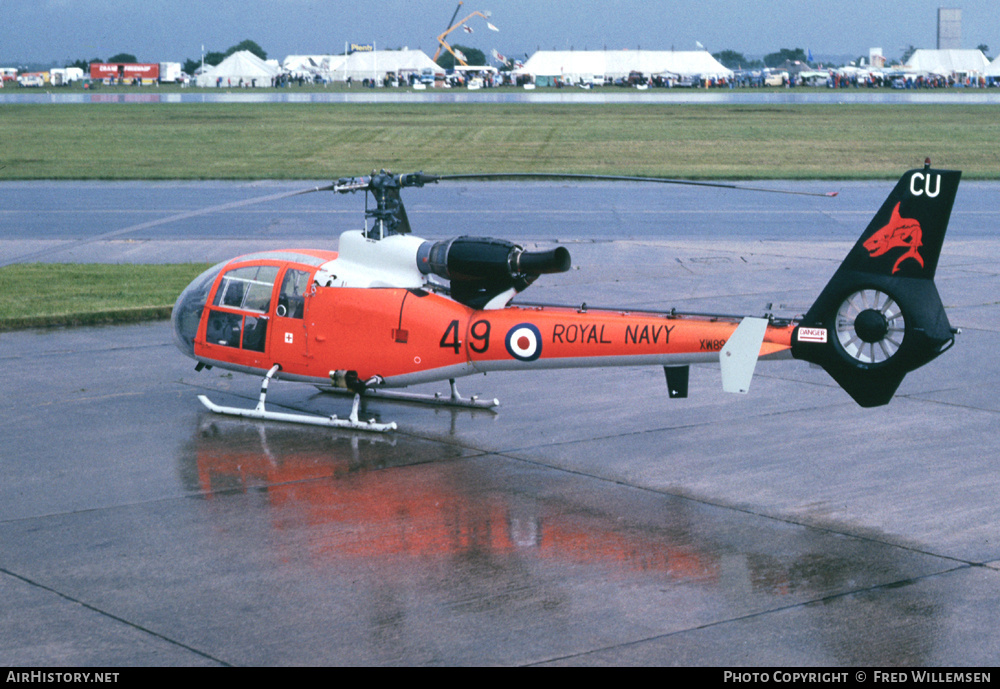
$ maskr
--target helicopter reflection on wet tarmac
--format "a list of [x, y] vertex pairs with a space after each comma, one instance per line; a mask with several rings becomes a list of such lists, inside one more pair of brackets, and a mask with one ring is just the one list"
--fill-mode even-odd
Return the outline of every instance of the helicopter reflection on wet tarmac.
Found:
[[[888, 547], [876, 554], [860, 541], [798, 527], [757, 528], [749, 520], [709, 506], [622, 487], [610, 493], [584, 477], [558, 476], [498, 456], [459, 460], [412, 438], [359, 438], [203, 417], [183, 458], [185, 480], [212, 501], [255, 490], [261, 499], [239, 526], [224, 509], [216, 526], [229, 538], [258, 539], [273, 550], [268, 558], [288, 564], [281, 578], [301, 579], [304, 567], [330, 587], [347, 586], [340, 594], [366, 612], [369, 636], [347, 654], [353, 662], [391, 662], [395, 653], [404, 653], [423, 628], [466, 630], [471, 639], [443, 637], [466, 652], [439, 650], [442, 662], [510, 662], [510, 648], [493, 652], [475, 642], [493, 638], [489, 625], [504, 625], [503, 636], [530, 636], [530, 648], [516, 648], [517, 663], [556, 657], [570, 661], [588, 637], [626, 626], [645, 635], [667, 637], [680, 629], [711, 623], [718, 611], [736, 603], [746, 614], [824, 598], [862, 579], [898, 576], [923, 557]], [[936, 636], [936, 603], [913, 588], [888, 600], [865, 604], [896, 636], [885, 640], [879, 664], [922, 659], [920, 648]], [[838, 665], [874, 661], [851, 644], [826, 648], [830, 640], [818, 638], [816, 651]], [[827, 606], [812, 607], [812, 614], [827, 615]], [[434, 662], [418, 654], [405, 662]]]

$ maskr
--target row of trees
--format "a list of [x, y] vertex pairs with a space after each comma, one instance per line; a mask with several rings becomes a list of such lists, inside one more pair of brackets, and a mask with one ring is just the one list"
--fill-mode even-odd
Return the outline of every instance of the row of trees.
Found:
[[725, 50], [712, 54], [717, 60], [729, 69], [757, 69], [765, 67], [773, 68], [790, 61], [809, 62], [805, 51], [800, 48], [791, 49], [783, 48], [776, 52], [765, 55], [763, 60], [749, 59], [742, 53], [731, 50]]
[[[451, 48], [459, 54], [463, 56], [467, 65], [487, 65], [486, 55], [480, 50], [475, 48], [459, 45], [455, 45]], [[443, 49], [436, 62], [442, 69], [449, 70], [453, 69], [456, 64], [455, 56]]]
[[[204, 58], [205, 65], [215, 66], [234, 53], [241, 51], [249, 51], [263, 60], [267, 60], [267, 53], [254, 41], [248, 39], [228, 48], [225, 52], [212, 51], [205, 53]], [[89, 64], [94, 63], [138, 63], [139, 61], [135, 55], [127, 53], [119, 53], [104, 60], [96, 57], [89, 60], [77, 60], [67, 63], [65, 67], [80, 67], [85, 73], [89, 71]], [[188, 59], [184, 61], [182, 69], [188, 74], [192, 74], [202, 65], [201, 56], [197, 59]]]
[[[783, 48], [777, 52], [766, 55], [763, 60], [749, 59], [743, 54], [732, 50], [725, 50], [712, 55], [729, 69], [752, 69], [766, 67], [776, 67], [783, 64], [787, 61], [796, 61], [807, 62], [807, 56], [801, 48], [789, 49]], [[454, 45], [453, 49], [463, 55], [468, 65], [487, 65], [485, 53], [477, 49], [458, 45]], [[452, 69], [456, 62], [454, 56], [443, 50], [436, 63], [444, 69]]]
[[[267, 53], [254, 41], [247, 39], [233, 46], [222, 52], [216, 51], [205, 52], [203, 59], [206, 66], [216, 66], [235, 52], [248, 51], [263, 60], [267, 60]], [[88, 61], [78, 60], [65, 65], [79, 67], [85, 71], [89, 71], [89, 64], [102, 62], [113, 63], [135, 63], [139, 61], [134, 54], [120, 53], [106, 59], [94, 58]], [[464, 56], [467, 63], [473, 65], [487, 65], [486, 55], [479, 49], [464, 46], [456, 45], [452, 49]], [[193, 74], [202, 65], [202, 57], [191, 58], [184, 60], [182, 68], [186, 74]], [[437, 62], [443, 69], [452, 69], [456, 63], [454, 56], [446, 51], [442, 51]]]
[[[807, 63], [815, 66], [815, 61], [807, 59], [806, 53], [800, 48], [791, 49], [783, 48], [777, 52], [765, 55], [763, 60], [748, 59], [742, 53], [731, 50], [726, 50], [712, 54], [716, 59], [729, 69], [758, 69], [764, 67], [774, 68], [786, 63], [786, 61]], [[900, 59], [900, 63], [906, 63], [917, 49], [914, 45], [910, 45], [904, 50]], [[989, 56], [989, 49], [987, 45], [981, 44], [976, 47], [985, 55]], [[868, 59], [866, 55], [856, 59], [856, 63], [861, 64]]]
[[109, 57], [106, 61], [99, 58], [93, 58], [90, 60], [77, 60], [67, 63], [64, 67], [78, 67], [85, 73], [89, 73], [89, 65], [92, 63], [100, 63], [104, 62], [111, 63], [137, 63], [138, 61], [134, 55], [126, 53], [120, 53]]
[[[204, 64], [207, 66], [216, 66], [234, 53], [242, 51], [248, 51], [263, 60], [267, 60], [267, 53], [255, 42], [249, 39], [247, 39], [237, 44], [230, 47], [224, 52], [211, 51], [204, 54]], [[199, 59], [188, 59], [183, 62], [182, 70], [188, 74], [193, 74], [202, 64], [200, 57]]]
[[[789, 62], [800, 62], [815, 65], [815, 61], [808, 59], [807, 52], [800, 48], [789, 49], [784, 47], [776, 52], [767, 54], [761, 59], [749, 59], [743, 53], [732, 50], [725, 50], [712, 54], [716, 59], [730, 70], [747, 69], [774, 68]], [[484, 65], [488, 63], [483, 52], [477, 49], [458, 45], [454, 45], [453, 49], [463, 55], [467, 63], [471, 65]], [[445, 69], [452, 69], [456, 62], [454, 56], [444, 50], [437, 60], [437, 64]], [[910, 46], [903, 54], [900, 62], [906, 62], [917, 48]], [[977, 48], [986, 54], [988, 50], [987, 45], [981, 45]], [[860, 64], [867, 56], [857, 58], [856, 62]]]
[[[764, 56], [762, 60], [748, 58], [742, 53], [732, 50], [725, 50], [712, 54], [716, 59], [729, 69], [758, 69], [764, 67], [777, 67], [789, 61], [794, 62], [812, 63], [802, 48], [791, 49], [783, 48], [778, 51]], [[267, 53], [254, 41], [247, 39], [229, 48], [223, 52], [211, 51], [204, 54], [204, 64], [214, 66], [220, 63], [235, 52], [248, 51], [263, 60], [267, 60]], [[66, 65], [80, 68], [87, 72], [91, 62], [125, 63], [134, 63], [139, 62], [133, 54], [120, 53], [105, 60], [94, 58], [88, 61], [77, 60]], [[471, 65], [487, 65], [486, 56], [480, 49], [455, 44], [452, 49], [464, 56], [466, 62]], [[444, 69], [452, 69], [456, 63], [454, 56], [447, 51], [442, 51], [436, 63]], [[186, 59], [183, 64], [183, 71], [191, 75], [202, 65], [201, 57], [197, 59]], [[900, 61], [905, 63], [917, 48], [911, 45], [903, 53]], [[988, 45], [982, 44], [976, 48], [988, 55]]]
[[[756, 69], [766, 67], [776, 67], [790, 61], [808, 62], [806, 52], [800, 48], [791, 49], [783, 48], [778, 51], [764, 56], [763, 60], [755, 59], [749, 59], [742, 53], [731, 50], [725, 50], [712, 55], [725, 66], [731, 69]], [[487, 65], [486, 57], [483, 52], [477, 49], [458, 45], [454, 45], [453, 49], [463, 55], [468, 65]], [[452, 69], [456, 62], [454, 56], [444, 50], [437, 60], [437, 64], [445, 69]]]

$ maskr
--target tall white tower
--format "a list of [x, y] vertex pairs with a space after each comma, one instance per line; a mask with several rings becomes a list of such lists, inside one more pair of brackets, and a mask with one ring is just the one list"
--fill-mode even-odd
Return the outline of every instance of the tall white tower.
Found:
[[938, 8], [938, 16], [937, 49], [961, 49], [961, 20], [962, 10], [957, 8]]

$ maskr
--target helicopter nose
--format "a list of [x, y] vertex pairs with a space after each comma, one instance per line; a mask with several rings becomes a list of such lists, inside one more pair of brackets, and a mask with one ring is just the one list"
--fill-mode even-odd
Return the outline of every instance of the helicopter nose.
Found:
[[216, 278], [227, 263], [223, 262], [208, 269], [192, 281], [179, 296], [174, 305], [171, 316], [175, 342], [180, 351], [189, 357], [194, 358], [194, 339], [197, 333], [202, 314], [210, 292]]

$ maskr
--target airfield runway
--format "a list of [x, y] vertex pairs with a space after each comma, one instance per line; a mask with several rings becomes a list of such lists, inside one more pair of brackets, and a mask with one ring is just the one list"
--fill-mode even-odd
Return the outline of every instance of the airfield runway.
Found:
[[[1000, 440], [998, 416], [1000, 185], [964, 182], [960, 190], [936, 281], [953, 326], [963, 329], [953, 350], [905, 379], [894, 402], [879, 409], [859, 409], [824, 373], [801, 362], [761, 362], [748, 396], [724, 394], [716, 365], [693, 366], [689, 399], [669, 400], [662, 371], [656, 367], [498, 374], [459, 380], [461, 392], [500, 398], [497, 412], [448, 411], [370, 400], [367, 414], [400, 425], [386, 436], [217, 418], [195, 399], [200, 392], [223, 404], [254, 406], [260, 380], [216, 370], [199, 372], [174, 348], [169, 323], [0, 333], [2, 443], [0, 452], [0, 664], [8, 666], [421, 665], [993, 666], [1000, 652]], [[841, 190], [835, 199], [635, 185], [442, 185], [404, 195], [416, 234], [434, 238], [472, 232], [569, 247], [575, 266], [568, 274], [543, 277], [524, 294], [525, 300], [762, 314], [803, 312], [891, 189], [892, 182], [769, 184], [804, 190]], [[176, 214], [296, 188], [296, 184], [57, 184], [37, 182], [0, 184], [0, 260], [173, 262], [218, 260], [261, 247], [334, 245], [336, 234], [359, 225], [363, 199], [317, 194], [155, 224]], [[270, 387], [270, 408], [346, 414], [350, 402], [279, 380]]]

